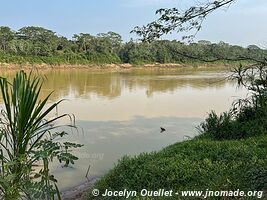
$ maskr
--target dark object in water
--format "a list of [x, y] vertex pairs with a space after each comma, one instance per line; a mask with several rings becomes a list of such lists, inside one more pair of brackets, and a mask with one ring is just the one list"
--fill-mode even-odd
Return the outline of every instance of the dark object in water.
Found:
[[166, 131], [166, 129], [162, 127], [160, 127], [161, 131], [161, 133], [165, 131]]
[[89, 180], [88, 176], [91, 166], [92, 165], [89, 165], [87, 170], [86, 175], [85, 177]]

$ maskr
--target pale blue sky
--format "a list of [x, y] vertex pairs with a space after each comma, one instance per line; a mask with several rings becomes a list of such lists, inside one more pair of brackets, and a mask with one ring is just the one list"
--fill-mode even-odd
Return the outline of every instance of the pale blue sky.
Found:
[[[22, 0], [6, 0], [1, 2], [0, 25], [8, 26], [16, 30], [24, 26], [31, 25], [41, 26], [55, 31], [59, 34], [70, 38], [74, 33], [84, 32], [94, 34], [102, 32], [112, 31], [120, 33], [126, 41], [135, 36], [129, 33], [135, 25], [142, 25], [155, 19], [155, 10], [162, 7], [173, 7], [178, 6], [186, 8], [196, 1], [192, 0]], [[232, 5], [229, 9], [218, 11], [210, 16], [203, 25], [203, 29], [197, 36], [196, 40], [203, 39], [211, 40], [213, 42], [225, 41], [234, 44], [239, 44], [245, 46], [249, 44], [256, 44], [266, 48], [267, 44], [267, 28], [266, 24], [267, 14], [267, 0], [237, 0], [236, 4]], [[173, 35], [169, 37], [178, 39], [181, 37]]]

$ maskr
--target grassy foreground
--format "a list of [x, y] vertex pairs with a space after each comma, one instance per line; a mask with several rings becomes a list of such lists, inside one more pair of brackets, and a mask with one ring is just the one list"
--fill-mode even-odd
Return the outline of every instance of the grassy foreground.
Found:
[[[151, 190], [158, 190], [159, 188], [172, 189], [175, 191], [194, 190], [214, 190], [227, 191], [239, 189], [245, 191], [253, 190], [258, 191], [264, 189], [266, 192], [267, 166], [267, 135], [263, 135], [240, 140], [231, 140], [217, 141], [209, 139], [197, 138], [187, 141], [177, 143], [173, 145], [169, 146], [158, 152], [146, 153], [133, 157], [126, 156], [121, 159], [118, 164], [97, 183], [94, 188], [99, 189], [102, 194], [105, 189], [116, 190], [121, 190], [126, 189], [140, 191], [144, 188]], [[102, 197], [97, 198], [92, 196], [89, 191], [86, 199], [106, 199]], [[190, 199], [197, 199], [196, 196]], [[177, 200], [177, 196], [172, 198]], [[109, 199], [117, 199], [113, 197]]]

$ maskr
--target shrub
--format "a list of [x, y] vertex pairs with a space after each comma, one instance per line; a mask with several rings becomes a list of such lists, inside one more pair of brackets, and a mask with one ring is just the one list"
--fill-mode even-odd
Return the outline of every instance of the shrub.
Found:
[[236, 124], [232, 118], [232, 114], [228, 112], [225, 112], [218, 116], [213, 110], [204, 121], [196, 128], [201, 132], [199, 133], [204, 134], [200, 137], [207, 137], [219, 140], [226, 139], [235, 139], [240, 137], [240, 136], [236, 131]]
[[[17, 73], [12, 83], [9, 83], [6, 78], [0, 78], [0, 86], [5, 108], [1, 111], [0, 130], [0, 196], [6, 199], [14, 200], [19, 198], [26, 199], [53, 199], [56, 194], [60, 200], [59, 192], [56, 184], [56, 180], [49, 170], [49, 164], [53, 158], [57, 158], [61, 162], [65, 163], [66, 166], [78, 159], [69, 152], [70, 149], [81, 147], [82, 145], [68, 142], [59, 142], [58, 139], [65, 136], [67, 132], [58, 132], [54, 131], [58, 126], [53, 126], [50, 124], [68, 115], [64, 114], [46, 121], [47, 116], [51, 113], [61, 101], [53, 104], [47, 107], [47, 103], [51, 94], [47, 96], [44, 100], [40, 100], [39, 96], [41, 89], [41, 77], [34, 77], [32, 73], [29, 75], [22, 71]], [[37, 170], [36, 166], [41, 169]]]

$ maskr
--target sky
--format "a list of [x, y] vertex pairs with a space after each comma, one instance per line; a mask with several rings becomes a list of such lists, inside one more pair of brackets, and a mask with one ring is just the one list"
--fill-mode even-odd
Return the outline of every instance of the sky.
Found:
[[[137, 37], [129, 32], [137, 25], [141, 26], [156, 19], [155, 11], [160, 8], [180, 7], [184, 9], [196, 3], [196, 0], [22, 0], [5, 0], [1, 1], [0, 26], [10, 26], [14, 31], [24, 26], [40, 26], [57, 32], [57, 34], [71, 38], [73, 34], [82, 32], [94, 35], [105, 32], [112, 31], [119, 33], [123, 38], [125, 42], [132, 38]], [[261, 47], [267, 47], [267, 28], [266, 24], [267, 14], [267, 0], [236, 0], [238, 1], [227, 9], [217, 11], [209, 16], [205, 21], [202, 29], [197, 35], [195, 40], [209, 40], [213, 42], [217, 42], [221, 41], [244, 46], [255, 44]], [[180, 39], [180, 35], [174, 34], [165, 37], [168, 39]], [[198, 0], [199, 3], [205, 0]]]

